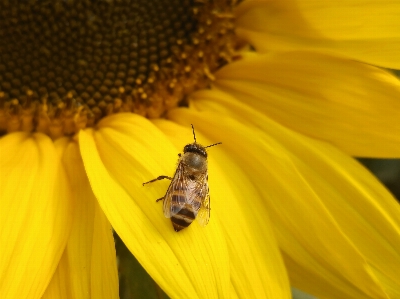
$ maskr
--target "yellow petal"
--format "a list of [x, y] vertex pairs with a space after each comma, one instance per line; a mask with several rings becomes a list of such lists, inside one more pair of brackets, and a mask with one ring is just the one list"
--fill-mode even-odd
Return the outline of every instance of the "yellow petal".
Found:
[[112, 229], [111, 225], [96, 201], [95, 207], [93, 241], [92, 245], [91, 264], [91, 298], [102, 298], [106, 299], [119, 298], [118, 278], [115, 246]]
[[[40, 299], [62, 299], [79, 298], [73, 296], [72, 297], [71, 286], [68, 263], [68, 258], [65, 251], [61, 258], [55, 273], [54, 274], [51, 281], [48, 286], [45, 293]], [[86, 297], [79, 297], [84, 298]]]
[[[284, 254], [292, 284], [318, 296], [329, 298], [387, 298], [399, 298], [400, 256], [400, 209], [396, 201], [374, 177], [354, 160], [328, 144], [302, 136], [275, 123], [260, 113], [220, 92], [218, 98], [213, 95], [214, 91], [204, 91], [195, 94], [192, 105], [202, 113], [189, 115], [192, 120], [203, 122], [213, 129], [209, 133], [216, 138], [217, 126], [223, 131], [235, 125], [221, 117], [215, 118], [215, 113], [222, 115], [230, 115], [252, 129], [254, 138], [267, 145], [261, 159], [255, 159], [256, 155], [249, 158], [244, 149], [239, 148], [243, 138], [239, 136], [240, 144], [235, 144], [230, 150], [238, 152], [237, 162], [254, 174], [253, 179], [256, 185], [265, 186], [260, 189], [264, 195], [279, 242]], [[292, 163], [287, 163], [281, 158], [281, 167], [269, 157], [273, 155], [269, 147], [287, 155]]]
[[71, 192], [65, 172], [52, 142], [47, 136], [39, 134], [12, 133], [0, 139], [0, 195], [1, 201], [0, 232], [1, 256], [0, 271], [0, 298], [41, 298], [55, 270], [63, 252], [70, 231], [72, 218], [72, 207]]
[[66, 254], [68, 261], [68, 269], [71, 293], [73, 298], [119, 298], [118, 291], [118, 279], [114, 241], [111, 227], [108, 221], [99, 207], [86, 175], [82, 159], [80, 155], [78, 144], [73, 141], [69, 143], [66, 137], [64, 140], [57, 140], [56, 146], [63, 148], [62, 155], [62, 160], [70, 180], [74, 198], [76, 203], [74, 211], [74, 220], [69, 240], [66, 249]]
[[[169, 115], [176, 122], [184, 124], [184, 128], [171, 122], [158, 120], [156, 124], [177, 144], [180, 140], [175, 136], [188, 136], [186, 143], [192, 143], [190, 123], [194, 124], [197, 141], [203, 145], [207, 145], [223, 140], [223, 144], [209, 149], [209, 171], [210, 191], [212, 202], [212, 221], [218, 220], [223, 228], [229, 251], [231, 281], [238, 298], [290, 298], [290, 290], [286, 272], [268, 219], [268, 212], [251, 180], [243, 169], [239, 168], [236, 162], [229, 154], [232, 143], [238, 141], [233, 139], [236, 135], [224, 134], [222, 130], [217, 130], [218, 126], [210, 127], [196, 116], [192, 118], [192, 114], [183, 110], [177, 110]], [[206, 138], [208, 131], [215, 129], [212, 140]], [[235, 132], [242, 127], [229, 127]], [[214, 114], [214, 118], [217, 122], [218, 117]], [[257, 154], [256, 149], [253, 154]]]
[[334, 144], [348, 153], [355, 156], [392, 157], [400, 157], [400, 82], [396, 77], [385, 71], [375, 67], [347, 60], [303, 52], [293, 52], [275, 55], [259, 55], [247, 58], [222, 68], [216, 75], [215, 87], [230, 93], [243, 102], [248, 104], [284, 125], [294, 130], [321, 140], [325, 140]]
[[238, 8], [236, 14], [237, 34], [248, 41], [260, 51], [283, 50], [308, 50], [348, 56], [354, 59], [389, 68], [400, 68], [400, 57], [398, 53], [400, 49], [400, 4], [391, 0], [373, 1], [347, 0], [335, 1], [307, 1], [303, 0], [277, 1], [259, 0], [255, 1], [244, 1]]
[[104, 119], [99, 125], [99, 129], [82, 131], [79, 136], [80, 148], [86, 170], [92, 188], [100, 205], [113, 227], [130, 250], [151, 276], [166, 292], [171, 298], [226, 298], [230, 292], [229, 283], [229, 268], [227, 249], [218, 223], [211, 223], [204, 229], [194, 224], [187, 229], [178, 233], [173, 230], [170, 221], [163, 216], [161, 203], [155, 203], [155, 199], [161, 197], [168, 186], [167, 182], [142, 187], [142, 183], [163, 174], [172, 175], [178, 152], [165, 137], [147, 120], [134, 114], [119, 114]]

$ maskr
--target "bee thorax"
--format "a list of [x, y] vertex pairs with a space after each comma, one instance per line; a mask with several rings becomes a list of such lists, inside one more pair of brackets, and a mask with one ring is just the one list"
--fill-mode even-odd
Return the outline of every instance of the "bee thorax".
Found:
[[207, 159], [204, 157], [198, 154], [190, 152], [186, 152], [181, 159], [184, 164], [196, 171], [200, 171], [201, 172], [206, 170], [207, 168]]

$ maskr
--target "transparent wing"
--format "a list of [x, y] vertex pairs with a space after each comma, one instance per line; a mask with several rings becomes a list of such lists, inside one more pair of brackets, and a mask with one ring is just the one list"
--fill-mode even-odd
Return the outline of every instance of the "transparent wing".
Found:
[[202, 199], [200, 207], [198, 211], [197, 217], [196, 217], [198, 222], [201, 226], [205, 226], [208, 224], [210, 216], [210, 198], [208, 185], [207, 178], [206, 181], [203, 185], [202, 190]]
[[184, 165], [181, 163], [179, 163], [177, 169], [173, 178], [169, 186], [163, 201], [163, 213], [166, 218], [170, 218], [176, 214], [185, 206], [188, 188], [184, 173]]

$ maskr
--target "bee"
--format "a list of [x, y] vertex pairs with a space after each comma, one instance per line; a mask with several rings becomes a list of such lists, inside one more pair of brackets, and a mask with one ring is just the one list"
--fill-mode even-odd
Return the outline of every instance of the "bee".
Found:
[[163, 212], [165, 217], [170, 218], [174, 229], [177, 232], [189, 226], [196, 217], [201, 226], [205, 226], [209, 222], [210, 214], [210, 199], [208, 183], [207, 155], [206, 148], [221, 144], [221, 142], [210, 145], [205, 147], [197, 143], [193, 124], [192, 127], [194, 139], [194, 143], [188, 144], [183, 148], [183, 155], [179, 154], [178, 165], [173, 177], [166, 176], [162, 175], [150, 181], [143, 183], [143, 185], [168, 178], [171, 182], [164, 197], [157, 199], [156, 202], [163, 200]]

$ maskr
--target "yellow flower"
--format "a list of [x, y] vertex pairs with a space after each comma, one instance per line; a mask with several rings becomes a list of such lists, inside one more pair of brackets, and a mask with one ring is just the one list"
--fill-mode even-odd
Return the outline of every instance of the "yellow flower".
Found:
[[[132, 2], [52, 1], [4, 2], [0, 5], [0, 130], [5, 134], [0, 140], [1, 233], [0, 298], [118, 298], [118, 276], [112, 229], [116, 232], [146, 270], [171, 298], [290, 298], [290, 284], [322, 298], [400, 298], [400, 208], [390, 193], [351, 156], [400, 157], [400, 82], [390, 73], [377, 67], [399, 68], [400, 6], [389, 1], [336, 1], [327, 3], [308, 1], [244, 1], [238, 5], [225, 1]], [[195, 223], [177, 234], [162, 213], [162, 204], [154, 202], [168, 189], [168, 181], [142, 187], [142, 183], [161, 175], [173, 175], [177, 157], [184, 145], [193, 142], [190, 123], [195, 126], [197, 141], [206, 145], [221, 141], [223, 145], [209, 149], [209, 181], [212, 206], [210, 223], [204, 228]]]

